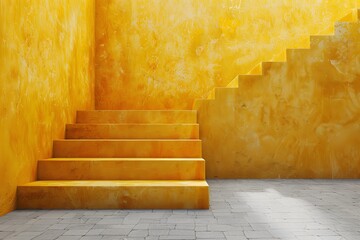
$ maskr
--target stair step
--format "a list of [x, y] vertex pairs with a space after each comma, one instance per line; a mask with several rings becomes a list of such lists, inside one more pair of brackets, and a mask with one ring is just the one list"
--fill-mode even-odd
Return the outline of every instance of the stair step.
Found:
[[209, 103], [211, 103], [215, 102], [215, 99], [196, 99], [194, 100], [193, 109], [195, 109], [199, 110], [201, 108], [205, 108], [206, 105], [207, 107]]
[[[270, 82], [267, 78], [267, 76], [259, 75], [253, 75], [250, 77], [251, 76], [247, 76], [249, 77], [243, 76], [241, 80], [239, 80], [239, 90], [242, 101], [246, 99], [250, 100], [250, 102], [254, 100], [254, 97], [258, 97], [264, 94], [264, 91], [269, 91], [269, 86]], [[237, 100], [240, 101], [240, 99]]]
[[95, 110], [93, 111], [77, 111], [77, 123], [173, 123], [197, 123], [197, 112], [193, 110]]
[[260, 63], [258, 64], [246, 74], [251, 75], [258, 75], [260, 74], [261, 76], [262, 72], [262, 64]]
[[234, 78], [226, 87], [231, 88], [237, 88], [238, 86], [238, 75], [235, 77]]
[[305, 48], [301, 49], [300, 48], [296, 49], [288, 49], [286, 50], [287, 58], [287, 63], [292, 62], [297, 62], [304, 57], [304, 55], [310, 56], [308, 55], [312, 54], [312, 52], [313, 50], [309, 48]]
[[279, 69], [285, 68], [287, 63], [285, 62], [262, 62], [262, 75], [265, 75], [270, 74], [271, 71], [279, 71]]
[[338, 22], [355, 22], [359, 20], [359, 9], [353, 9], [352, 11], [337, 21]]
[[199, 138], [199, 124], [67, 124], [66, 129], [66, 138], [71, 139], [118, 139], [122, 138], [127, 139], [165, 139], [169, 138], [174, 139], [194, 139]]
[[335, 35], [312, 35], [311, 37], [310, 35], [311, 42], [310, 47], [311, 45], [311, 49], [314, 49], [319, 47], [320, 46], [323, 48], [321, 49], [325, 48], [325, 45], [330, 45], [334, 36]]
[[55, 140], [53, 148], [53, 157], [65, 157], [63, 158], [71, 157], [100, 157], [105, 158], [110, 157], [137, 157], [141, 158], [152, 157], [165, 157], [169, 158], [173, 157], [186, 158], [197, 158], [202, 156], [201, 140], [197, 139], [121, 139], [101, 139], [97, 140], [89, 139], [81, 139], [79, 140]]
[[37, 181], [22, 185], [17, 187], [17, 208], [20, 209], [209, 209], [209, 199], [208, 184], [204, 181]]
[[238, 83], [238, 87], [240, 91], [246, 91], [247, 88], [252, 86], [252, 85], [256, 84], [257, 81], [259, 81], [259, 79], [263, 78], [263, 75], [239, 75], [238, 78], [239, 78]]
[[227, 101], [232, 101], [232, 103], [238, 94], [239, 90], [238, 88], [221, 87], [217, 87], [216, 89], [215, 87], [215, 99], [222, 101], [229, 102]]
[[338, 47], [339, 43], [340, 42], [344, 42], [342, 43], [346, 44], [353, 41], [357, 42], [358, 36], [358, 34], [352, 34], [350, 33], [356, 32], [359, 28], [359, 22], [339, 22], [335, 24], [334, 34], [330, 35], [314, 35], [310, 37], [311, 39], [311, 47], [312, 49], [316, 49], [321, 48], [321, 51], [328, 51], [328, 48], [334, 47]]
[[53, 158], [53, 159], [38, 160], [38, 180], [205, 180], [205, 161], [201, 158]]

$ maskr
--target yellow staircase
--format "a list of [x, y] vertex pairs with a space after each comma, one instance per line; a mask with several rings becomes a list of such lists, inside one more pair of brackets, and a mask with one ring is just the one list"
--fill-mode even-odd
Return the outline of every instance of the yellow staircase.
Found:
[[77, 124], [67, 124], [66, 129], [66, 140], [54, 140], [53, 151], [53, 158], [38, 161], [38, 180], [18, 187], [17, 196], [17, 209], [205, 209], [209, 208], [209, 196], [208, 185], [205, 180], [205, 161], [202, 157], [202, 148], [197, 121], [197, 112], [192, 110], [167, 111], [153, 110], [99, 110], [95, 111], [77, 111]]
[[[359, 165], [359, 153], [360, 75], [360, 63], [359, 59], [360, 47], [360, 32], [359, 9], [335, 24], [335, 31], [333, 35], [310, 36], [310, 49], [287, 49], [287, 62], [262, 62], [260, 75], [241, 75], [236, 78], [236, 88], [215, 88], [215, 99], [200, 100], [195, 105], [198, 109], [198, 120], [201, 127], [201, 137], [206, 140], [203, 144], [203, 155], [207, 162], [207, 177], [214, 178], [358, 178], [360, 174], [357, 170]], [[223, 143], [218, 147], [219, 142]]]
[[238, 75], [228, 83], [226, 87], [216, 87], [211, 90], [208, 94], [207, 99], [197, 99], [194, 101], [193, 108], [194, 109], [198, 110], [203, 102], [214, 100], [216, 96], [216, 91], [223, 91], [220, 89], [229, 88], [239, 88], [239, 81], [251, 79], [253, 75], [262, 75], [264, 71], [263, 70], [264, 65], [268, 63], [279, 63], [286, 62], [289, 56], [289, 51], [295, 51], [300, 50], [300, 51], [311, 48], [314, 44], [314, 40], [318, 38], [329, 37], [333, 36], [335, 32], [336, 26], [346, 23], [353, 23], [358, 21], [358, 9], [353, 9], [353, 10], [341, 18], [342, 19], [337, 20], [335, 24], [332, 24], [317, 34], [308, 36], [302, 38], [297, 41], [297, 47], [292, 49], [284, 48], [280, 53], [276, 54], [273, 58], [263, 62], [258, 63], [255, 67], [246, 74]]

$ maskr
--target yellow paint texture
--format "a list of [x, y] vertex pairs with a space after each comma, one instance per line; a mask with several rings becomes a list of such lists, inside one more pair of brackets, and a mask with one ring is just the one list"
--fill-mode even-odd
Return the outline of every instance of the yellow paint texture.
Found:
[[24, 1], [20, 0], [0, 0], [0, 7], [0, 169], [0, 215], [12, 210], [15, 206], [16, 186], [36, 179], [36, 171], [37, 159], [51, 157], [52, 139], [64, 137], [64, 129], [65, 123], [74, 122], [75, 110], [80, 109], [92, 109], [94, 105], [94, 5], [94, 1], [80, 0], [61, 0], [57, 1], [43, 0]]
[[205, 98], [214, 87], [226, 86], [236, 75], [247, 73], [262, 61], [283, 59], [285, 48], [295, 48], [308, 47], [308, 36], [311, 34], [332, 32], [332, 23], [343, 16], [351, 9], [356, 7], [358, 0], [326, 0], [322, 1], [306, 0], [299, 1], [279, 0], [158, 0], [96, 0], [96, 109], [190, 109], [195, 98]]
[[360, 173], [360, 26], [359, 22], [336, 24], [336, 34], [332, 36], [311, 37], [311, 49], [291, 50], [287, 52], [287, 62], [263, 63], [263, 76], [239, 76], [239, 88], [227, 88], [217, 89], [215, 100], [204, 100], [199, 111], [200, 136], [203, 141], [203, 156], [206, 160], [207, 177], [234, 178], [360, 178]]

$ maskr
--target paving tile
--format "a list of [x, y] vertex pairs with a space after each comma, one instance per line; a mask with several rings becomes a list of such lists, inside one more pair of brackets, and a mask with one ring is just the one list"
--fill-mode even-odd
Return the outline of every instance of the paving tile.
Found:
[[56, 230], [61, 230], [65, 229], [70, 225], [68, 224], [63, 224], [57, 223], [59, 224], [54, 224], [47, 229], [51, 229]]
[[211, 232], [205, 231], [207, 232], [196, 232], [196, 238], [199, 239], [221, 239], [225, 237], [223, 232]]
[[123, 237], [124, 236], [104, 236], [100, 239], [103, 240], [123, 240], [128, 239]]
[[56, 239], [58, 240], [77, 240], [81, 239], [82, 236], [60, 236], [60, 237]]
[[22, 237], [20, 236], [25, 236], [29, 238], [30, 239], [31, 239], [38, 236], [42, 234], [42, 232], [38, 232], [24, 231], [25, 232], [18, 233], [17, 236]]
[[86, 233], [90, 230], [69, 230], [67, 231], [62, 235], [67, 236], [82, 236], [86, 235]]
[[36, 236], [38, 237], [36, 237], [31, 240], [52, 240], [56, 239], [65, 233], [66, 230], [47, 230], [44, 232], [41, 233], [43, 234]]
[[14, 233], [15, 232], [1, 232], [0, 230], [0, 239], [4, 239], [10, 235]]
[[175, 236], [195, 236], [195, 232], [192, 230], [170, 230], [169, 235], [172, 236], [170, 235]]
[[101, 235], [101, 233], [106, 229], [90, 229], [86, 234], [86, 236], [94, 236]]
[[131, 229], [119, 228], [117, 229], [107, 229], [102, 232], [101, 235], [105, 235], [122, 236], [127, 236], [131, 231]]
[[170, 230], [153, 229], [152, 229], [149, 230], [149, 235], [152, 236], [162, 236], [169, 235]]
[[131, 231], [128, 235], [130, 237], [142, 237], [144, 238], [148, 236], [149, 235], [149, 231], [147, 230], [139, 230], [135, 229]]
[[176, 224], [176, 225], [175, 229], [180, 230], [194, 230], [195, 228], [195, 224]]
[[192, 240], [196, 239], [195, 236], [172, 236], [168, 235], [170, 236], [160, 236], [160, 238], [158, 239], [163, 240]]
[[79, 240], [101, 240], [102, 238], [102, 236], [84, 236]]

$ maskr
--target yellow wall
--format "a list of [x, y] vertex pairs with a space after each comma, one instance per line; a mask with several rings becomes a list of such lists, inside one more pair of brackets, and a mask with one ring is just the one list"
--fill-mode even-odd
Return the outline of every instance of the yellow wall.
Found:
[[312, 38], [312, 50], [297, 50], [289, 52], [287, 63], [263, 64], [263, 76], [243, 76], [239, 78], [239, 88], [225, 88], [216, 90], [216, 100], [204, 100], [199, 109], [200, 136], [203, 141], [203, 156], [206, 160], [207, 177], [214, 178], [360, 178], [360, 63], [359, 59], [360, 45], [360, 23], [339, 23], [335, 37]]
[[246, 73], [260, 61], [269, 60], [281, 53], [284, 48], [299, 47], [299, 41], [310, 34], [314, 34], [326, 28], [356, 6], [356, 0], [326, 0], [322, 1], [304, 0], [299, 1], [279, 0], [135, 0], [96, 0], [96, 108], [101, 109], [161, 109], [165, 108], [182, 109], [192, 108], [194, 98], [205, 98], [214, 86], [226, 86], [237, 74]]
[[36, 176], [36, 164], [38, 159], [51, 156], [52, 146], [52, 139], [63, 137], [65, 123], [74, 121], [76, 109], [92, 109], [94, 104], [94, 71], [93, 67], [94, 51], [94, 2], [86, 0], [56, 0], [35, 0], [31, 1], [15, 0], [0, 0], [0, 129], [0, 215], [12, 210], [15, 206], [16, 185], [34, 180]]

